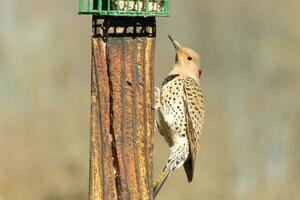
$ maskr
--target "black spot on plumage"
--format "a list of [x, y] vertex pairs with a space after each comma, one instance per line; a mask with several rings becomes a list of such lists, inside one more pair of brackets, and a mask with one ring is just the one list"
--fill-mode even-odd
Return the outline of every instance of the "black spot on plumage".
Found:
[[166, 85], [166, 84], [178, 76], [180, 75], [178, 74], [172, 74], [174, 75], [170, 75], [165, 78], [162, 84], [162, 86]]

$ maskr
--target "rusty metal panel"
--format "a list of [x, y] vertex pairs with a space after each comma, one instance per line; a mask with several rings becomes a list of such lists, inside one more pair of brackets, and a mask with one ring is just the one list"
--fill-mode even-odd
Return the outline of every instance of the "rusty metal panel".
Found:
[[115, 35], [115, 37], [103, 37], [97, 34], [92, 40], [92, 97], [91, 120], [91, 148], [90, 171], [90, 200], [145, 200], [152, 199], [152, 166], [153, 144], [153, 121], [154, 117], [153, 106], [153, 65], [154, 59], [155, 37], [148, 37], [144, 35], [141, 37], [132, 37]]
[[114, 186], [116, 183], [113, 161], [112, 142], [112, 137], [110, 133], [110, 88], [108, 87], [109, 83], [108, 71], [106, 59], [106, 55], [105, 42], [96, 38], [92, 38], [92, 68], [91, 91], [91, 130], [90, 153], [90, 189], [89, 193], [90, 199], [96, 200], [109, 199], [116, 199], [117, 195], [116, 189]]

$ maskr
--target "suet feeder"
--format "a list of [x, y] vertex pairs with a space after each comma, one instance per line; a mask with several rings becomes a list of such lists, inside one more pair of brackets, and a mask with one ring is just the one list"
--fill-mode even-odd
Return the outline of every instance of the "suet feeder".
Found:
[[92, 22], [93, 34], [92, 39], [91, 80], [91, 108], [89, 190], [89, 200], [153, 200], [152, 183], [152, 174], [154, 119], [154, 96], [153, 92], [154, 84], [154, 57], [156, 30], [156, 24], [155, 17], [169, 16], [169, 0], [79, 0], [79, 14], [92, 15]]
[[87, 14], [105, 16], [121, 16], [136, 17], [140, 16], [141, 17], [162, 17], [169, 16], [169, 0], [80, 0], [80, 6], [79, 4], [80, 9], [79, 14]]

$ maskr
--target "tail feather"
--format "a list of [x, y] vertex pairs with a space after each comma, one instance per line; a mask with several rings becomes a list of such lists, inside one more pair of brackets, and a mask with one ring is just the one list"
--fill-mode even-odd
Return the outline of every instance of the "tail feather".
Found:
[[153, 198], [155, 199], [157, 195], [161, 189], [165, 182], [169, 176], [171, 172], [171, 170], [165, 171], [164, 169], [156, 179], [154, 183], [153, 184]]
[[194, 163], [190, 157], [185, 161], [184, 166], [184, 167], [187, 177], [189, 183], [193, 180], [194, 164]]

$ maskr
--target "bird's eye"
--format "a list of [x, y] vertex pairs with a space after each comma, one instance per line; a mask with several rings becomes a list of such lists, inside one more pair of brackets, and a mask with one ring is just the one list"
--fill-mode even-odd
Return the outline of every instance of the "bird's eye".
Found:
[[193, 57], [189, 56], [186, 58], [190, 61], [193, 59], [191, 58]]

